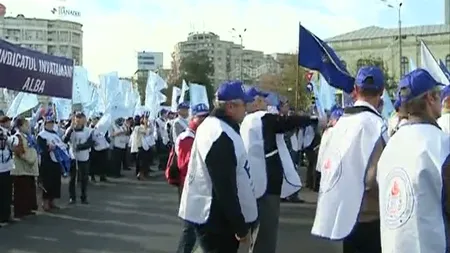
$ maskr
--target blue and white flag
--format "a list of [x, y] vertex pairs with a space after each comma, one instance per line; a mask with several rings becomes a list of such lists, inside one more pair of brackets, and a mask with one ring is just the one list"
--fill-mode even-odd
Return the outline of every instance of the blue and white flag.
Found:
[[167, 83], [157, 74], [151, 71], [149, 71], [146, 88], [145, 97], [145, 101], [144, 105], [149, 111], [150, 109], [150, 119], [156, 119], [158, 115], [161, 103], [166, 100], [165, 96], [160, 96], [163, 95], [160, 91], [165, 88], [167, 87]]
[[450, 83], [449, 79], [446, 76], [439, 65], [435, 57], [434, 57], [429, 49], [423, 41], [421, 41], [421, 67], [429, 72], [432, 77], [437, 81], [445, 85], [449, 85]]
[[195, 105], [202, 104], [208, 105], [207, 106], [209, 109], [210, 107], [208, 99], [206, 87], [203, 85], [202, 85], [191, 83], [189, 89], [190, 99], [190, 103], [191, 107]]
[[75, 104], [85, 104], [90, 102], [90, 98], [91, 96], [92, 90], [89, 85], [88, 75], [88, 71], [84, 68], [80, 66], [75, 66], [73, 72], [73, 76], [72, 97], [72, 103]]
[[383, 98], [383, 108], [382, 113], [381, 113], [384, 119], [388, 120], [391, 116], [392, 112], [396, 111], [395, 110], [394, 106], [390, 97], [387, 91], [385, 90], [384, 89], [382, 100]]
[[9, 107], [9, 108], [6, 114], [9, 117], [15, 118], [23, 113], [32, 109], [38, 106], [39, 102], [36, 94], [21, 92], [14, 98], [14, 99]]
[[58, 121], [70, 119], [71, 114], [72, 110], [72, 101], [69, 99], [61, 98], [57, 98], [53, 97], [52, 100], [53, 104], [55, 105], [56, 117], [56, 118]]
[[178, 111], [177, 110], [178, 103], [179, 99], [179, 97], [181, 94], [181, 89], [175, 86], [173, 86], [172, 91], [171, 107], [171, 111], [174, 112]]
[[416, 65], [411, 57], [409, 59], [409, 72], [411, 72], [416, 69], [417, 69], [417, 65]]
[[182, 85], [180, 97], [178, 103], [179, 104], [183, 102], [184, 102], [186, 94], [189, 90], [189, 86], [184, 79], [182, 82]]
[[336, 97], [335, 92], [336, 94], [336, 88], [330, 86], [323, 76], [320, 74], [319, 80], [320, 84], [317, 99], [320, 100], [320, 104], [322, 105], [324, 110], [331, 110], [332, 107], [336, 105]]

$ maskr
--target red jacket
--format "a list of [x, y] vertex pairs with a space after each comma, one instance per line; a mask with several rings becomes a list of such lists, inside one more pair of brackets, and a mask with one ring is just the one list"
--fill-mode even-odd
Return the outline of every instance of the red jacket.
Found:
[[[194, 140], [194, 138], [190, 136], [188, 136], [178, 142], [177, 148], [176, 153], [177, 151], [177, 165], [179, 169], [180, 173], [180, 185], [181, 187], [184, 183], [187, 173], [190, 155]], [[195, 130], [196, 130], [198, 126], [195, 121], [191, 121], [189, 124], [189, 130], [191, 130], [194, 134], [195, 136]]]
[[195, 139], [189, 136], [188, 136], [181, 140], [180, 139], [177, 149], [177, 155], [178, 153], [177, 159], [177, 163], [180, 173], [180, 185], [182, 186], [184, 183], [187, 173], [190, 155], [194, 140]]

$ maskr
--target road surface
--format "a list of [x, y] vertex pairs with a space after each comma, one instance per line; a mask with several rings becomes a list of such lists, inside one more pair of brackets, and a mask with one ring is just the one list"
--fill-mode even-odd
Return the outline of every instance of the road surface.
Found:
[[[160, 175], [147, 182], [139, 182], [132, 178], [132, 173], [128, 171], [128, 177], [105, 183], [91, 184], [89, 188], [89, 199], [91, 204], [87, 206], [79, 204], [74, 206], [67, 206], [67, 184], [63, 184], [63, 198], [59, 203], [63, 208], [53, 213], [41, 213], [0, 229], [0, 253], [174, 253], [177, 246], [181, 224], [177, 217], [177, 197], [176, 190], [167, 185]], [[329, 242], [314, 238], [310, 234], [314, 210], [314, 204], [282, 204], [278, 245], [277, 253], [340, 253], [340, 246]], [[313, 193], [304, 193], [304, 198], [311, 201], [315, 199]]]

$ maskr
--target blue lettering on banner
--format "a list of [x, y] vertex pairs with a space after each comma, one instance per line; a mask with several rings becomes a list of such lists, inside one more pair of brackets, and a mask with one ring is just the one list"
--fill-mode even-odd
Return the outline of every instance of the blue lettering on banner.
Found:
[[55, 97], [71, 99], [72, 95], [73, 72], [74, 68], [72, 59], [48, 55], [40, 52], [18, 46], [0, 39], [0, 77], [0, 87], [12, 90], [20, 91]]

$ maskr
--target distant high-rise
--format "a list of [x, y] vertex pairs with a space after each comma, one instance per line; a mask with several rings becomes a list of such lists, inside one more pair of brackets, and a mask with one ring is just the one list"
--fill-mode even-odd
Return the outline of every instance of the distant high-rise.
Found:
[[137, 59], [138, 70], [148, 70], [155, 71], [162, 68], [163, 66], [163, 53], [161, 52], [151, 52], [141, 51], [143, 52], [138, 52]]
[[445, 0], [445, 24], [450, 25], [450, 0]]

